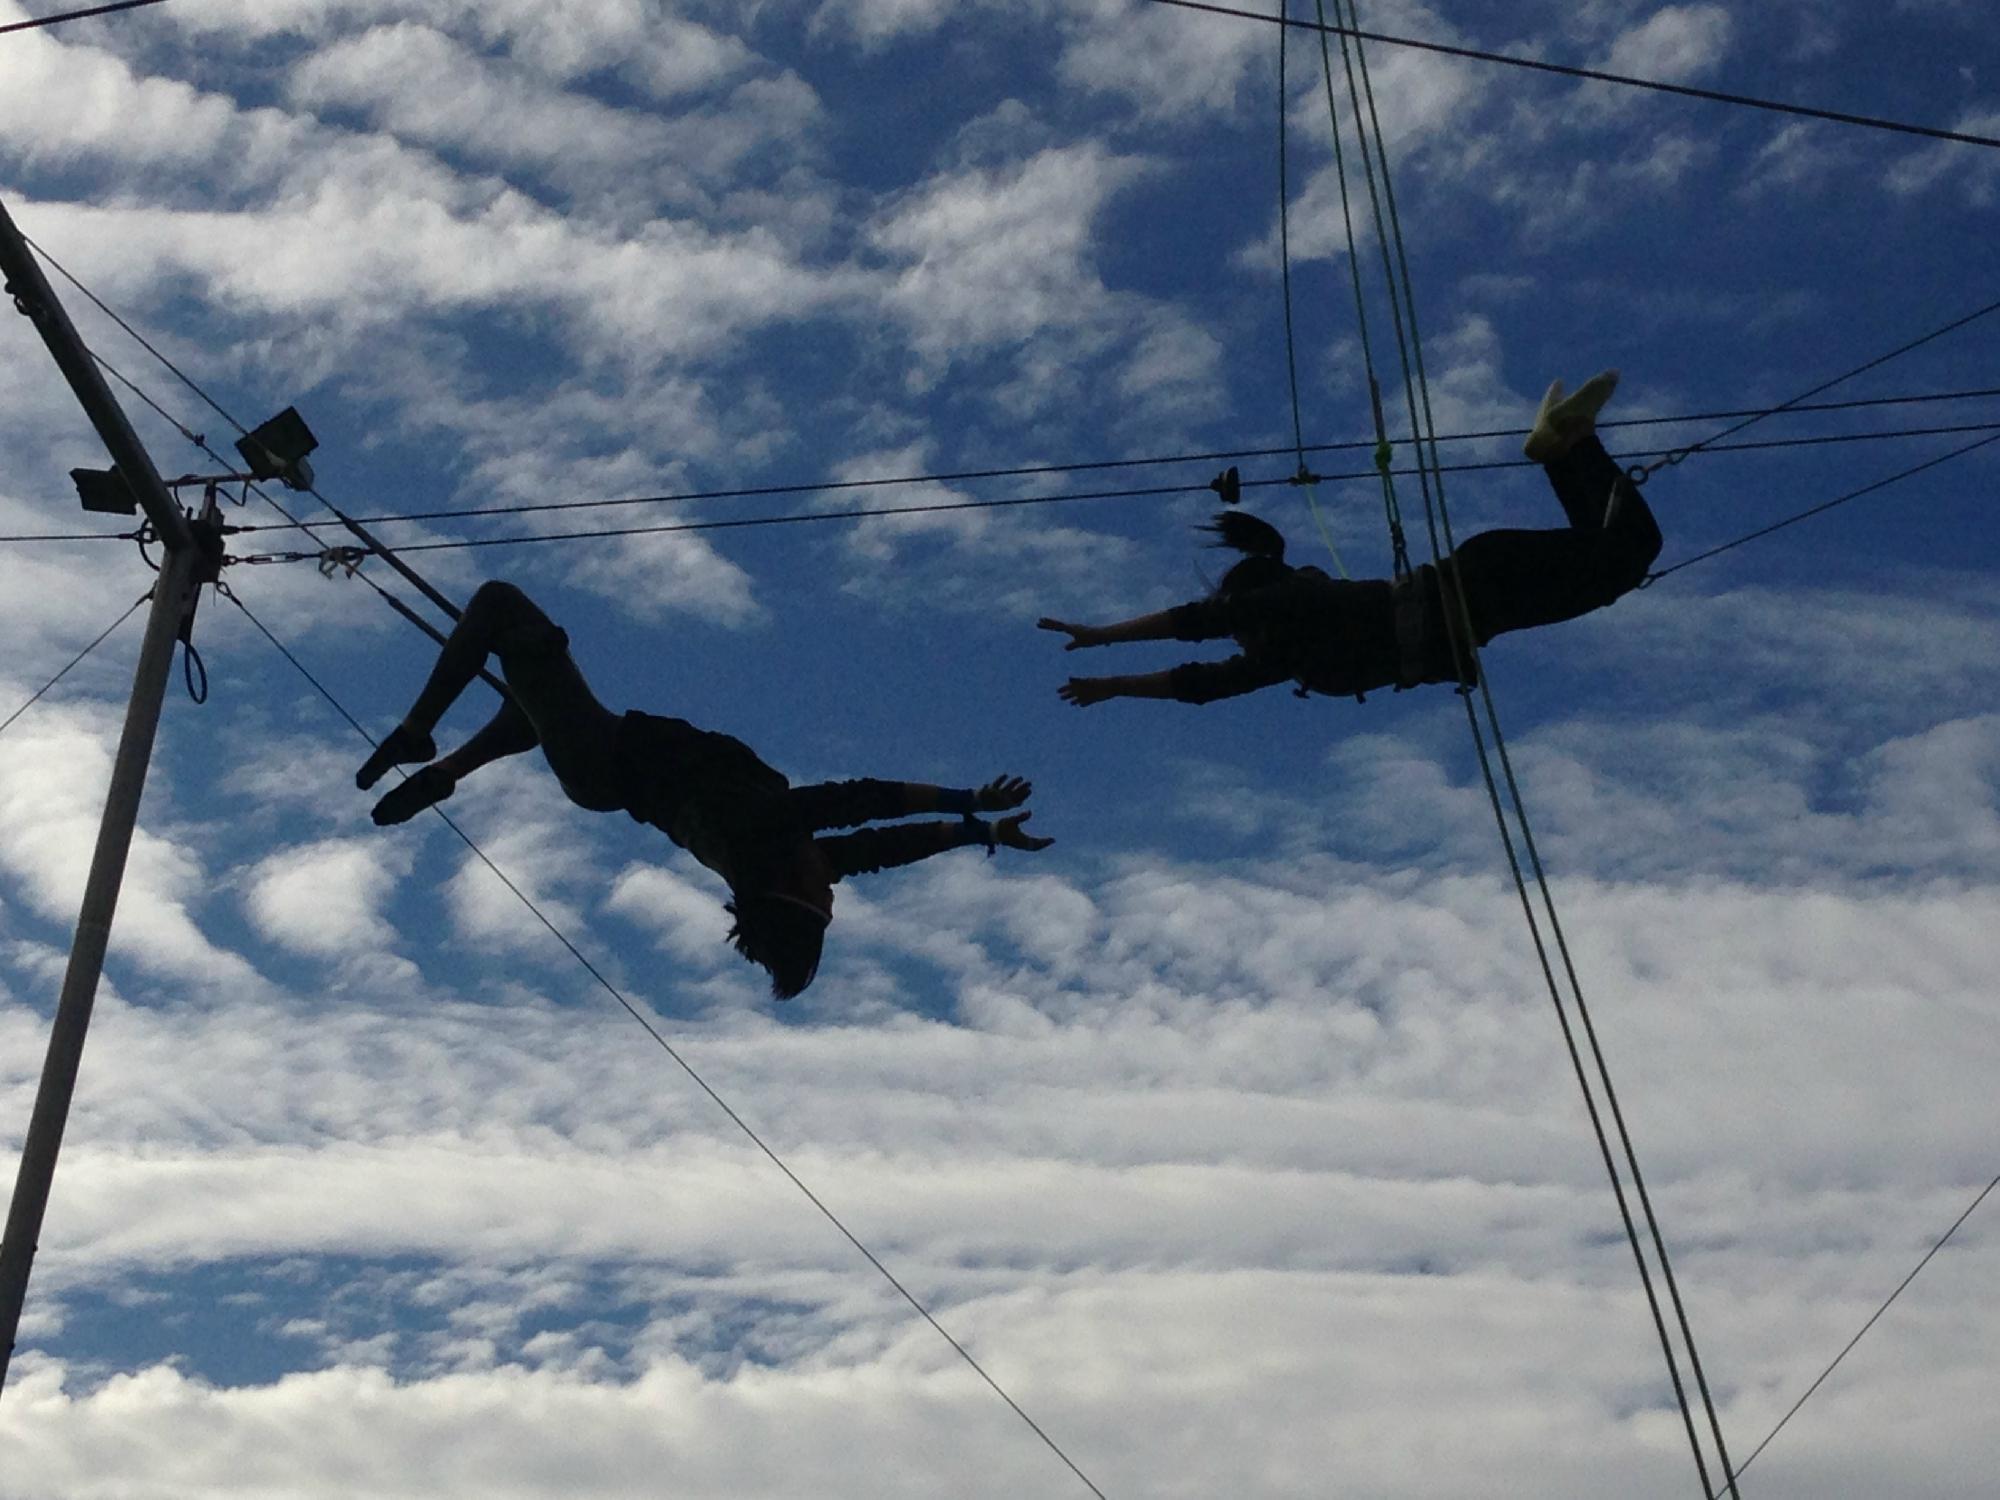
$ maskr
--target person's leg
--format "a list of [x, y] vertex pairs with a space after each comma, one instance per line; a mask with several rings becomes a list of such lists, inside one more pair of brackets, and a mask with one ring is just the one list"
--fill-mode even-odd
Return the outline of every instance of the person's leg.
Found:
[[[597, 699], [567, 651], [567, 635], [519, 589], [506, 583], [487, 583], [474, 596], [401, 730], [427, 741], [439, 717], [476, 674], [488, 654], [498, 654], [511, 696], [494, 718], [459, 749], [418, 772], [384, 798], [375, 811], [376, 822], [399, 822], [450, 794], [459, 778], [495, 760], [540, 746], [569, 798], [592, 810], [608, 810], [623, 805], [615, 761], [618, 718]], [[392, 762], [378, 750], [382, 762], [375, 775]]]
[[1477, 640], [1482, 644], [1500, 633], [1566, 620], [1609, 603], [1639, 585], [1663, 544], [1657, 523], [1638, 488], [1609, 455], [1595, 433], [1596, 416], [1617, 386], [1617, 372], [1605, 371], [1566, 396], [1560, 382], [1551, 383], [1523, 452], [1541, 463], [1570, 525], [1564, 530], [1495, 530], [1474, 535], [1457, 548], [1449, 565], [1462, 580]]
[[1636, 488], [1620, 475], [1625, 490], [1618, 495], [1609, 525], [1545, 530], [1496, 530], [1478, 533], [1461, 544], [1446, 565], [1462, 579], [1477, 641], [1482, 644], [1501, 633], [1564, 621], [1606, 605], [1640, 585], [1661, 547], [1660, 532]]
[[556, 630], [552, 621], [519, 589], [510, 584], [490, 582], [481, 586], [474, 594], [442, 648], [434, 667], [406, 717], [389, 733], [356, 775], [357, 786], [366, 790], [392, 765], [431, 761], [437, 753], [432, 735], [440, 719], [484, 666], [504, 635]]
[[379, 800], [372, 813], [373, 821], [384, 826], [400, 823], [451, 795], [458, 780], [497, 759], [533, 750], [540, 742], [531, 722], [512, 698], [505, 700], [492, 719], [458, 749], [411, 774]]

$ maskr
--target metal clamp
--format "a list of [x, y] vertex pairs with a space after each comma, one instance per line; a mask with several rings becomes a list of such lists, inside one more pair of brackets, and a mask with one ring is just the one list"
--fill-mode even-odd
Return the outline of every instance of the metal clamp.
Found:
[[339, 571], [351, 578], [357, 574], [362, 564], [370, 554], [369, 549], [355, 546], [337, 546], [327, 548], [319, 554], [317, 562], [318, 569], [322, 576], [330, 579]]

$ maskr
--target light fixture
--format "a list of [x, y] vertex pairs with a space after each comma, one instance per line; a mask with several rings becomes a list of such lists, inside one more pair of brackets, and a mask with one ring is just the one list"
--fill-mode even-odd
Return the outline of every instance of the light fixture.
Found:
[[313, 472], [305, 457], [319, 445], [295, 407], [288, 407], [238, 441], [236, 447], [248, 465], [253, 478], [280, 481], [294, 490], [309, 490], [313, 484]]
[[132, 515], [137, 513], [139, 501], [124, 477], [116, 468], [107, 470], [73, 469], [70, 473], [85, 511], [110, 514]]

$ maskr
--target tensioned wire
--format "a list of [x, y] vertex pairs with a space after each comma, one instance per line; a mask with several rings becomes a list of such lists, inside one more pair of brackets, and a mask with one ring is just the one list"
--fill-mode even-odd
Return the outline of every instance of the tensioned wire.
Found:
[[[1281, 271], [1286, 360], [1297, 464], [1294, 482], [1303, 489], [1311, 517], [1342, 579], [1350, 575], [1322, 515], [1316, 497], [1318, 477], [1312, 474], [1305, 461], [1295, 340], [1289, 227], [1288, 128], [1289, 104], [1285, 44], [1291, 29], [1281, 24], [1277, 82], [1279, 135], [1278, 172]], [[1289, 0], [1280, 0], [1280, 20], [1286, 16]]]
[[[1295, 452], [1290, 446], [1206, 450], [1179, 454], [817, 481], [802, 481], [581, 500], [520, 502], [366, 514], [354, 518], [366, 525], [523, 515], [554, 512], [853, 491], [869, 489], [1075, 474], [1082, 472], [1170, 466], [1276, 457]], [[2000, 386], [1967, 390], [1788, 405], [1785, 414], [1833, 412], [1901, 405], [1917, 405], [2000, 396]], [[1600, 430], [1710, 422], [1771, 415], [1767, 407], [1618, 419], [1600, 423]], [[1805, 446], [1885, 436], [1922, 435], [1928, 428], [1879, 433], [1829, 434], [1764, 444], [1723, 445], [1719, 451], [1744, 451], [1757, 446]], [[1515, 427], [1439, 435], [1441, 444], [1524, 437], [1529, 428]], [[1375, 441], [1360, 439], [1305, 444], [1305, 452], [1315, 454], [1370, 450]], [[236, 526], [238, 534], [284, 528], [275, 524]], [[1634, 457], [1664, 456], [1678, 449], [1635, 450]], [[1529, 466], [1519, 459], [1483, 467]], [[1327, 480], [1368, 476], [1364, 474], [1321, 476]], [[1697, 447], [1707, 449], [1717, 442], [1713, 437]]]
[[[888, 486], [1051, 475], [1085, 471], [1277, 456], [1293, 450], [1269, 447], [1191, 452], [1183, 454], [971, 469], [920, 474], [726, 488], [604, 500], [527, 503], [355, 517], [357, 524], [374, 525], [399, 520], [427, 520], [579, 508], [773, 496]], [[1777, 407], [1621, 419], [1600, 424], [1605, 429], [1767, 417], [1776, 413], [1826, 412], [2000, 395], [2000, 386], [1943, 393], [1866, 398], [1830, 403], [1809, 403], [1810, 391]], [[159, 348], [40, 245], [24, 234], [22, 239], [49, 266], [241, 435], [248, 433], [241, 423]], [[2000, 309], [1998, 300], [1923, 334], [1817, 388], [1823, 390], [1936, 340]], [[93, 359], [171, 424], [186, 439], [222, 463], [228, 461], [93, 351]], [[1433, 442], [1478, 440], [1523, 435], [1526, 429], [1508, 428], [1431, 437]], [[1349, 440], [1303, 445], [1307, 454], [1369, 448], [1367, 440]], [[287, 526], [305, 528], [339, 523], [300, 521], [287, 516]], [[1392, 300], [1391, 311], [1400, 331], [1400, 310]], [[1372, 180], [1373, 164], [1364, 156]], [[1387, 246], [1382, 246], [1387, 275]]]
[[[1204, 490], [1206, 485], [1183, 484], [1151, 487], [882, 506], [561, 531], [521, 533], [413, 542], [386, 549], [352, 549], [364, 555], [385, 555], [522, 546], [640, 536], [806, 525], [828, 522], [863, 521], [910, 515], [1014, 509], [1096, 501], [1166, 497]], [[1823, 438], [1767, 440], [1707, 448], [1709, 454], [1963, 432], [1992, 433], [1998, 424], [1992, 422]], [[1768, 526], [1751, 536], [1712, 550], [1707, 556], [1832, 508], [1985, 445], [1982, 439]], [[1393, 470], [1402, 475], [1479, 472], [1525, 467], [1520, 460], [1495, 460]], [[231, 562], [268, 563], [323, 560], [325, 552], [246, 553], [232, 558]], [[1286, 477], [1240, 480], [1242, 490], [1295, 485]], [[1330, 480], [1373, 478], [1376, 470], [1321, 476]]]
[[[1453, 548], [1442, 472], [1419, 476], [1435, 567], [1450, 578], [1445, 605], [1447, 627], [1461, 674], [1469, 668], [1477, 682], [1525, 852], [1529, 858], [1562, 963], [1658, 1259], [1730, 1494], [1735, 1495], [1732, 1467], [1659, 1226], [1568, 949], [1504, 741], [1490, 685], [1481, 669], [1461, 580], [1444, 563]], [[1705, 1495], [1710, 1493], [1707, 1461], [1681, 1376], [1679, 1364], [1593, 1091], [1541, 933], [1471, 696], [1464, 694], [1467, 719], [1511, 873], [1640, 1276]], [[1410, 426], [1420, 465], [1425, 457], [1424, 434], [1431, 433], [1429, 464], [1440, 464], [1410, 269], [1396, 206], [1392, 176], [1363, 45], [1357, 36], [1351, 44], [1361, 87], [1353, 99], [1357, 130], [1367, 151], [1371, 129], [1381, 175], [1386, 222], [1378, 216], [1376, 229], [1386, 244], [1393, 235], [1396, 271], [1389, 278], [1388, 295], [1403, 305], [1407, 328], [1399, 328], [1399, 347]], [[1349, 0], [1344, 13], [1337, 0], [1334, 14], [1359, 32], [1358, 4]], [[1362, 97], [1367, 100], [1367, 128], [1362, 125]], [[1351, 43], [1342, 31], [1343, 55]]]
[[[563, 502], [505, 507], [489, 507], [354, 519], [346, 516], [316, 491], [311, 492], [338, 517], [337, 523], [308, 522], [293, 516], [258, 485], [250, 488], [284, 517], [287, 526], [301, 530], [318, 541], [312, 529], [315, 525], [344, 524], [350, 529], [402, 519], [438, 519], [484, 514], [525, 513], [537, 510], [583, 508], [629, 504], [824, 491], [892, 484], [1043, 474], [1244, 456], [1266, 456], [1287, 450], [1266, 449], [1186, 455], [1171, 459], [1141, 459], [1094, 461], [1077, 464], [1028, 466], [887, 479], [870, 479], [809, 484], [802, 483], [605, 501]], [[1843, 402], [1807, 404], [1810, 397], [1964, 327], [2000, 309], [1999, 299], [1931, 330], [1778, 406], [1699, 416], [1628, 419], [1603, 425], [1609, 427], [1648, 425], [1678, 421], [1743, 419], [1727, 431], [1681, 451], [1680, 458], [1697, 451], [1736, 451], [1762, 445], [1721, 443], [1717, 440], [1778, 412], [1792, 413], [1852, 409], [1865, 406], [1963, 398], [1995, 394], [1993, 390], [1966, 391], [1937, 396], [1902, 396]], [[36, 242], [23, 236], [34, 252], [212, 409], [243, 434], [248, 431], [180, 367]], [[1802, 511], [1653, 575], [1657, 578], [1813, 516], [1984, 445], [1975, 443], [1856, 491]], [[168, 413], [122, 374], [105, 364], [116, 379], [141, 395], [142, 399], [190, 441], [221, 463], [228, 464], [203, 438]], [[394, 596], [364, 574], [353, 572], [395, 609], [436, 639], [438, 633]], [[860, 519], [868, 515], [910, 513], [916, 509], [856, 511], [841, 515], [822, 513], [819, 519]], [[1353, 442], [1311, 445], [1307, 451], [1330, 451], [1368, 446]], [[646, 529], [628, 528], [596, 533], [563, 533], [569, 536], [646, 534]], [[429, 547], [506, 544], [506, 538], [462, 543], [420, 544]], [[1186, 486], [1129, 492], [1130, 497], [1177, 492], [1191, 487]], [[1391, 306], [1399, 341], [1402, 337], [1401, 311], [1392, 295]], [[1432, 429], [1428, 435], [1435, 464], [1437, 443], [1457, 439], [1441, 437]], [[719, 526], [705, 523], [693, 526], [656, 528], [660, 530], [715, 529]], [[1509, 435], [1507, 431], [1456, 435], [1461, 439]], [[392, 550], [376, 545], [373, 550], [398, 567]], [[773, 518], [757, 524], [788, 524], [799, 518]], [[970, 509], [987, 502], [960, 502], [948, 508]], [[1047, 497], [1032, 497], [1011, 503], [1048, 503]], [[438, 603], [440, 598], [412, 575], [408, 575]], [[1389, 275], [1387, 244], [1382, 245], [1385, 275]], [[1364, 150], [1364, 161], [1369, 164], [1371, 192], [1373, 187], [1373, 164]], [[1439, 468], [1442, 472], [1488, 465]], [[1080, 498], [1114, 498], [1113, 492]], [[446, 601], [443, 606], [447, 614], [455, 613]], [[1338, 35], [1347, 36], [1336, 28], [1328, 28]], [[1812, 440], [1790, 440], [1796, 444]], [[101, 365], [105, 362], [93, 353]]]
[[[1735, 1472], [1738, 1476], [1746, 1471], [1831, 1375], [1902, 1294], [2000, 1183], [2000, 1175], [1996, 1175], [1983, 1187], [1959, 1216], [1931, 1246], [1913, 1268], [1890, 1293], [1785, 1413]], [[1718, 1492], [1710, 1495], [1708, 1500], [1717, 1500]]]
[[1829, 122], [1988, 148], [2000, 148], [2000, 138], [1898, 121], [1887, 118], [1792, 103], [1556, 63], [1529, 57], [1364, 30], [1357, 25], [1343, 26], [1280, 18], [1201, 0], [1151, 0], [1155, 3], [1191, 11], [1299, 29], [1330, 31], [1349, 38], [1583, 80], [1640, 89]]
[[[557, 541], [673, 531], [790, 524], [820, 520], [854, 520], [929, 512], [1062, 504], [1081, 501], [1153, 497], [1205, 491], [1209, 485], [1190, 482], [1178, 485], [927, 503], [900, 507], [875, 507], [593, 531], [553, 532], [413, 543], [395, 550], [403, 551]], [[2000, 420], [1756, 440], [1738, 443], [1702, 442], [1697, 449], [1644, 449], [1628, 451], [1627, 457], [1646, 458], [1823, 447], [1931, 436], [1993, 432]], [[1921, 472], [1985, 445], [1976, 441], [1770, 524], [1652, 574], [1656, 579]], [[379, 525], [464, 516], [478, 518], [550, 511], [589, 510], [713, 497], [705, 494], [541, 503], [520, 507], [488, 507], [356, 518], [360, 524]], [[0, 534], [0, 544], [93, 542], [142, 539], [142, 531]], [[250, 488], [288, 519], [281, 523], [227, 524], [224, 529], [231, 536], [339, 524], [299, 521], [253, 483]], [[1535, 467], [1529, 460], [1507, 459], [1442, 464], [1443, 473], [1471, 473]], [[1294, 485], [1291, 477], [1239, 479], [1244, 491]], [[1354, 470], [1318, 476], [1327, 483], [1380, 477], [1381, 470]], [[812, 492], [816, 485], [773, 487], [788, 492]], [[1367, 448], [1370, 443], [1322, 444], [1326, 448]], [[1521, 436], [1523, 429], [1465, 436]], [[1417, 466], [1391, 469], [1402, 477], [1421, 473]], [[323, 553], [286, 555], [290, 561], [324, 557]], [[1639, 422], [1688, 421], [1699, 418], [1650, 418]], [[1832, 406], [1883, 404], [1867, 401]], [[1892, 401], [1930, 398], [1885, 398]]]
[[[1410, 574], [1406, 538], [1394, 482], [1393, 449], [1388, 436], [1373, 355], [1350, 197], [1343, 136], [1334, 95], [1333, 72], [1325, 28], [1319, 34], [1323, 79], [1340, 194], [1349, 272], [1375, 434], [1374, 460], [1381, 479], [1386, 524], [1391, 546], [1394, 578], [1401, 579]], [[1365, 139], [1359, 133], [1359, 112], [1356, 108], [1357, 141], [1371, 202], [1375, 205], [1378, 226], [1381, 218], [1373, 161]], [[1400, 350], [1403, 336], [1400, 310], [1391, 298], [1391, 314]], [[1353, 72], [1343, 37], [1343, 57], [1351, 97], [1353, 92]], [[1316, 0], [1316, 16], [1324, 23], [1324, 0]], [[1381, 246], [1387, 271], [1386, 244]]]
[[137, 599], [116, 619], [53, 676], [0, 722], [0, 735], [10, 727], [121, 626], [139, 608], [153, 597], [150, 589]]
[[[943, 1339], [1098, 1500], [1107, 1500], [1102, 1490], [853, 1231], [630, 1000], [438, 804], [430, 809], [613, 999], [838, 1232]], [[224, 594], [265, 638], [372, 748], [378, 744], [363, 725], [231, 590]]]
[[113, 0], [113, 2], [53, 15], [32, 18], [22, 21], [0, 24], [0, 35], [50, 27], [68, 22], [132, 10], [160, 3], [164, 0]]

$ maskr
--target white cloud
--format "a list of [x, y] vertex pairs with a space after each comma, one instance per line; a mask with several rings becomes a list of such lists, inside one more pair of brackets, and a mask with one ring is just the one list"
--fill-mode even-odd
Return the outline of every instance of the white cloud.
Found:
[[1043, 152], [1015, 168], [998, 172], [973, 170], [933, 180], [876, 221], [869, 235], [873, 243], [901, 266], [887, 305], [910, 322], [916, 350], [932, 364], [991, 346], [1011, 344], [1100, 310], [1107, 295], [1091, 266], [1091, 223], [1110, 195], [1145, 169], [1141, 162], [1086, 145]]
[[[1893, 165], [1885, 175], [1885, 185], [1893, 195], [1910, 198], [1957, 183], [1968, 206], [1990, 208], [2000, 187], [2000, 173], [1982, 151], [1956, 143], [1942, 142], [1912, 152]], [[1962, 133], [1993, 137], [2000, 134], [2000, 111], [1985, 108], [1963, 111], [1951, 128]]]
[[[553, 184], [560, 191], [590, 191], [606, 201], [630, 200], [634, 214], [647, 214], [663, 204], [708, 205], [707, 186], [727, 180], [753, 151], [810, 149], [818, 102], [796, 78], [749, 80], [719, 106], [667, 119], [615, 107], [569, 91], [567, 76], [483, 56], [473, 46], [428, 27], [406, 22], [379, 27], [312, 53], [288, 79], [291, 102], [314, 111], [360, 111], [377, 128], [406, 142], [454, 152]], [[704, 82], [700, 57], [694, 57], [676, 93]], [[435, 89], [435, 79], [452, 78], [450, 90]]]
[[1734, 35], [1734, 21], [1728, 9], [1718, 4], [1666, 5], [1616, 39], [1609, 50], [1604, 70], [1669, 82], [1687, 82], [1712, 71], [1726, 54]]
[[682, 961], [700, 967], [718, 967], [725, 958], [734, 958], [724, 941], [730, 923], [711, 878], [706, 884], [667, 867], [636, 865], [627, 868], [618, 878], [605, 901], [605, 908], [648, 929], [665, 950]]
[[297, 951], [331, 957], [386, 943], [393, 932], [381, 909], [411, 865], [407, 850], [380, 837], [324, 840], [313, 844], [281, 849], [263, 858], [249, 873], [245, 900], [252, 918], [266, 938]]
[[1233, 114], [1261, 80], [1272, 41], [1264, 28], [1248, 26], [1227, 17], [1160, 13], [1153, 8], [1098, 5], [1074, 8], [1079, 17], [1066, 37], [1058, 65], [1059, 76], [1069, 85], [1129, 99], [1142, 118], [1179, 126], [1193, 120]]
[[[120, 721], [98, 706], [52, 705], [45, 700], [0, 738], [0, 865], [19, 883], [36, 913], [47, 920], [66, 925], [76, 920], [97, 839]], [[253, 971], [240, 957], [217, 949], [202, 933], [190, 909], [206, 879], [202, 860], [189, 845], [156, 832], [164, 793], [156, 786], [145, 808], [147, 820], [134, 831], [114, 927], [113, 954], [156, 972], [181, 975], [204, 974], [225, 987], [250, 980]]]

